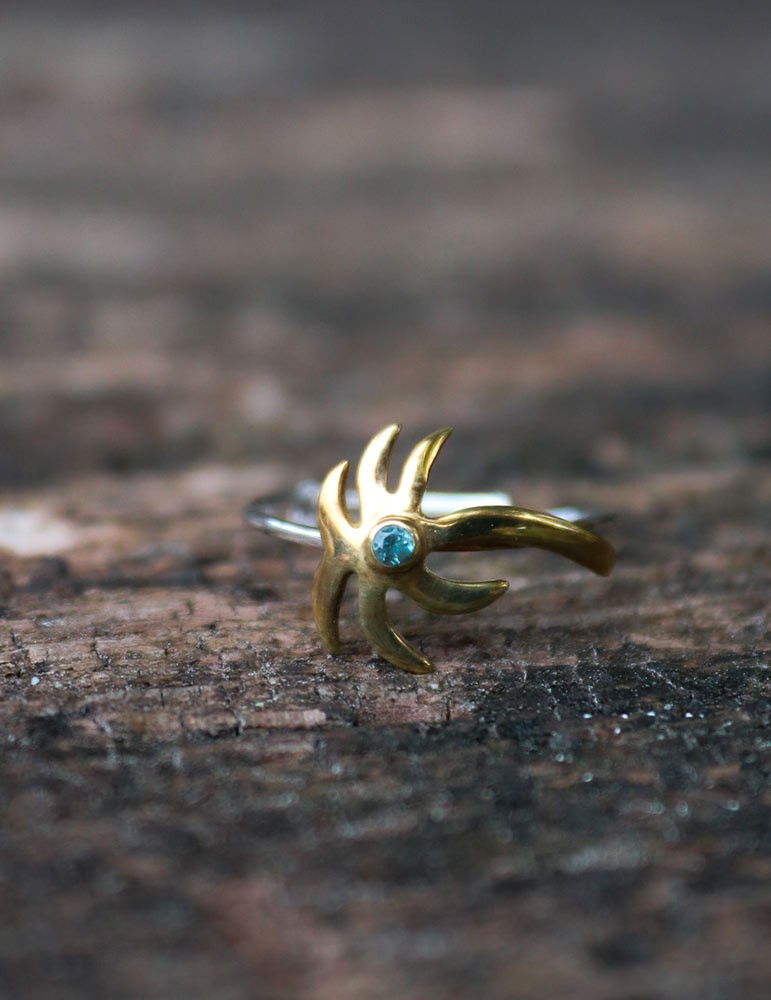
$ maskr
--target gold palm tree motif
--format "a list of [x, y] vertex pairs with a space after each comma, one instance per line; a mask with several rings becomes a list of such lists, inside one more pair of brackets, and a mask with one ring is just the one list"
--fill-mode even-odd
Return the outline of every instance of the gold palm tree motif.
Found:
[[600, 574], [608, 575], [614, 562], [613, 547], [585, 527], [549, 514], [520, 508], [497, 506], [473, 507], [436, 518], [428, 518], [420, 511], [431, 468], [451, 429], [441, 429], [421, 440], [408, 455], [395, 491], [388, 488], [387, 477], [391, 454], [401, 428], [391, 424], [373, 437], [361, 455], [356, 474], [359, 511], [349, 511], [345, 493], [349, 462], [340, 462], [325, 476], [318, 499], [318, 522], [325, 553], [314, 577], [313, 603], [316, 625], [325, 646], [332, 654], [340, 651], [338, 618], [345, 587], [351, 573], [359, 577], [359, 616], [365, 635], [374, 650], [397, 667], [416, 674], [431, 672], [434, 666], [393, 629], [386, 614], [386, 592], [393, 587], [430, 612], [448, 614], [472, 612], [491, 604], [508, 589], [507, 581], [460, 582], [435, 575], [423, 563], [432, 551], [468, 551], [533, 546], [552, 550]]

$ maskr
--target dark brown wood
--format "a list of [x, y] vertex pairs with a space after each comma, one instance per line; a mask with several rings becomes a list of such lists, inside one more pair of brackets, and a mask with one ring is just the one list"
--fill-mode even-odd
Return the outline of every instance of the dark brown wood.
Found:
[[[381, 1000], [420, 998], [766, 999], [771, 971], [771, 687], [767, 612], [771, 590], [771, 297], [769, 293], [769, 17], [760, 7], [684, 3], [664, 19], [657, 5], [596, 3], [334, 4], [187, 10], [112, 4], [109, 13], [8, 4], [0, 28], [0, 993], [11, 1000], [114, 998]], [[427, 678], [408, 677], [371, 656], [356, 627], [353, 602], [343, 605], [344, 655], [326, 657], [312, 628], [310, 586], [316, 555], [249, 532], [239, 513], [250, 497], [321, 474], [393, 419], [411, 440], [447, 423], [456, 426], [431, 479], [435, 487], [510, 489], [523, 507], [572, 503], [619, 512], [608, 533], [620, 550], [616, 571], [605, 581], [544, 553], [448, 554], [442, 565], [464, 580], [508, 576], [512, 593], [477, 616], [435, 619], [398, 600], [393, 615], [439, 668]]]

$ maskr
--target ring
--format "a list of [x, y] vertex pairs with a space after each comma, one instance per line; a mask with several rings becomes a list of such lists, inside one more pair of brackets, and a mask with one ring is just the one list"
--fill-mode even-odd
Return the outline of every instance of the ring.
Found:
[[393, 423], [374, 436], [363, 450], [356, 472], [356, 490], [346, 490], [349, 462], [336, 464], [320, 485], [305, 480], [291, 494], [257, 499], [245, 509], [249, 523], [270, 535], [324, 549], [314, 578], [312, 601], [316, 626], [326, 650], [334, 654], [340, 652], [339, 613], [348, 577], [356, 573], [359, 584], [359, 619], [372, 649], [399, 669], [418, 674], [432, 672], [434, 665], [400, 636], [388, 622], [385, 594], [394, 587], [430, 612], [442, 614], [470, 613], [491, 604], [508, 589], [508, 581], [461, 582], [438, 576], [424, 565], [431, 552], [470, 551], [532, 547], [553, 551], [604, 577], [610, 573], [616, 557], [613, 547], [591, 529], [605, 518], [568, 507], [545, 512], [512, 506], [510, 497], [502, 493], [427, 493], [429, 472], [451, 429], [441, 429], [421, 440], [407, 457], [396, 489], [387, 487], [388, 469], [400, 426]]

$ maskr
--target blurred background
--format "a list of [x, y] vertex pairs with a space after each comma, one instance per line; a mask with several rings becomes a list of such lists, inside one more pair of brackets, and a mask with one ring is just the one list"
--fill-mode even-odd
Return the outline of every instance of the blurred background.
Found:
[[[27, 1000], [123, 998], [383, 1000], [443, 997], [712, 1000], [768, 998], [771, 922], [771, 700], [767, 617], [771, 483], [771, 4], [717, 0], [308, 0], [214, 3], [3, 0], [0, 20], [0, 995]], [[447, 423], [456, 427], [431, 484], [509, 490], [524, 507], [570, 503], [617, 511], [618, 569], [604, 581], [533, 550], [494, 557], [513, 594], [484, 613], [446, 621], [395, 602], [395, 615], [440, 669], [418, 681], [373, 658], [345, 604], [343, 655], [325, 657], [313, 629], [308, 591], [316, 557], [247, 530], [240, 511], [252, 495], [323, 473], [389, 422], [402, 421], [408, 442]], [[463, 553], [453, 565], [466, 580], [489, 575], [490, 558]]]
[[763, 3], [525, 0], [255, 3], [7, 3], [0, 13], [0, 488], [34, 487], [83, 473], [183, 467], [205, 460], [242, 464], [269, 455], [324, 467], [394, 418], [420, 431], [450, 422], [477, 445], [481, 426], [502, 431], [489, 456], [476, 450], [461, 478], [472, 485], [505, 469], [627, 476], [675, 466], [768, 458], [771, 351], [771, 9]]

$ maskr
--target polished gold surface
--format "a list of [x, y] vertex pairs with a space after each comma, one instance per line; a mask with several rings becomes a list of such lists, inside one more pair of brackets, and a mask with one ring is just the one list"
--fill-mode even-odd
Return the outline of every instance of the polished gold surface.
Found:
[[[535, 546], [553, 551], [601, 575], [608, 575], [614, 563], [614, 548], [585, 527], [545, 513], [514, 507], [474, 507], [434, 519], [425, 517], [420, 510], [432, 465], [451, 429], [438, 430], [418, 443], [407, 458], [397, 488], [391, 492], [386, 484], [390, 457], [401, 427], [391, 424], [373, 437], [361, 455], [356, 474], [359, 511], [349, 512], [346, 502], [347, 461], [336, 465], [323, 480], [318, 503], [318, 521], [325, 552], [314, 579], [313, 604], [316, 624], [324, 645], [332, 653], [339, 652], [339, 611], [347, 580], [355, 572], [359, 579], [359, 617], [366, 636], [374, 650], [397, 667], [416, 674], [433, 671], [433, 665], [401, 637], [388, 622], [385, 603], [388, 588], [396, 588], [430, 612], [448, 614], [466, 613], [488, 606], [508, 589], [507, 581], [461, 582], [438, 576], [426, 568], [423, 561], [431, 551], [467, 551]], [[416, 549], [400, 566], [385, 566], [373, 555], [372, 540], [384, 524], [394, 524], [410, 532]]]

